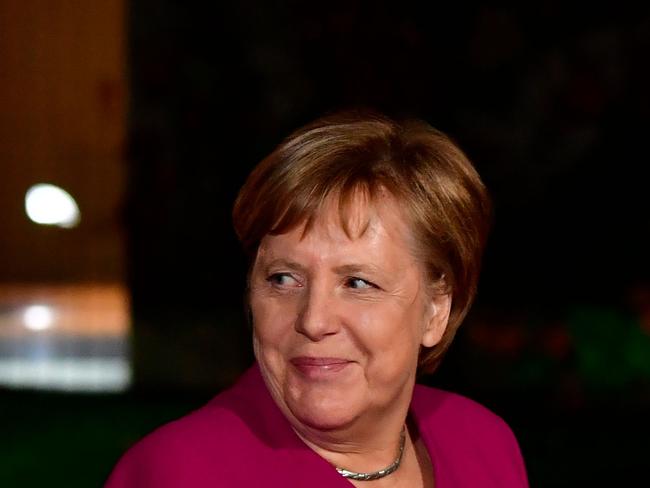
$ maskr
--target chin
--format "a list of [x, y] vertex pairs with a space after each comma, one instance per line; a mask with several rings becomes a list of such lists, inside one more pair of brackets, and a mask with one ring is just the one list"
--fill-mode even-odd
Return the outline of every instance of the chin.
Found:
[[315, 391], [302, 392], [298, 395], [289, 395], [285, 398], [285, 402], [292, 414], [301, 424], [317, 430], [332, 430], [344, 428], [349, 425], [358, 417], [363, 409], [359, 398], [355, 398], [349, 394]]
[[310, 428], [322, 431], [335, 430], [342, 429], [353, 423], [356, 417], [351, 408], [340, 408], [333, 410], [329, 408], [321, 406], [290, 405], [289, 407], [293, 415], [301, 424]]

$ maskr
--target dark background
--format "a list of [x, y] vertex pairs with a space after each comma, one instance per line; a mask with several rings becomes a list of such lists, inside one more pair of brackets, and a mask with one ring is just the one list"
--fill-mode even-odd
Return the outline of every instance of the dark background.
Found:
[[[650, 390], [650, 298], [647, 155], [650, 102], [650, 16], [646, 8], [610, 3], [580, 7], [558, 2], [528, 2], [524, 7], [498, 3], [225, 1], [215, 3], [145, 0], [128, 5], [129, 99], [126, 199], [120, 215], [126, 229], [128, 283], [132, 294], [136, 383], [132, 393], [109, 397], [69, 397], [38, 393], [8, 396], [1, 409], [33, 419], [28, 406], [48, 401], [48, 418], [13, 431], [15, 464], [29, 466], [28, 456], [50, 460], [43, 479], [63, 479], [68, 461], [52, 454], [61, 438], [68, 436], [83, 486], [100, 483], [122, 451], [151, 429], [198, 406], [235, 379], [251, 360], [249, 332], [241, 314], [246, 263], [232, 231], [230, 212], [237, 191], [254, 165], [292, 130], [328, 111], [355, 106], [373, 107], [395, 117], [419, 117], [451, 135], [468, 153], [489, 187], [495, 203], [495, 220], [476, 304], [439, 372], [423, 381], [474, 397], [505, 418], [520, 440], [532, 486], [618, 485], [640, 470], [648, 453]], [[47, 424], [48, 437], [38, 434]]]
[[[292, 130], [326, 112], [353, 106], [370, 106], [397, 117], [420, 117], [453, 136], [470, 155], [491, 190], [495, 204], [495, 223], [486, 258], [477, 305], [453, 355], [440, 379], [464, 388], [511, 388], [544, 389], [561, 405], [586, 403], [591, 389], [609, 394], [614, 388], [646, 388], [650, 367], [647, 251], [649, 243], [645, 170], [648, 162], [644, 149], [650, 111], [648, 56], [650, 45], [650, 17], [646, 11], [604, 5], [587, 9], [549, 2], [514, 8], [501, 5], [427, 4], [416, 2], [342, 2], [312, 3], [222, 2], [218, 7], [170, 1], [136, 3], [131, 10], [131, 50], [130, 189], [127, 207], [131, 287], [136, 318], [153, 316], [175, 328], [178, 317], [239, 317], [245, 265], [231, 229], [230, 210], [236, 193], [252, 167]], [[485, 364], [467, 366], [479, 353]]]

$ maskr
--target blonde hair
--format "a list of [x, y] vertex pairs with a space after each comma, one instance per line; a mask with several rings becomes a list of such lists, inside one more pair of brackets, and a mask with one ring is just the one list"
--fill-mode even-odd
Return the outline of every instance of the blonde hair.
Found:
[[450, 345], [475, 296], [480, 269], [481, 258], [490, 225], [491, 208], [489, 196], [479, 176], [465, 154], [446, 135], [420, 120], [395, 121], [377, 113], [359, 112], [345, 112], [319, 119], [290, 135], [252, 171], [238, 195], [233, 210], [234, 227], [246, 253], [254, 260], [259, 245], [264, 235], [284, 233], [303, 223], [309, 226], [328, 197], [338, 198], [341, 221], [346, 231], [350, 206], [355, 202], [354, 196], [360, 191], [372, 200], [382, 191], [389, 191], [407, 218], [414, 242], [415, 252], [436, 292], [452, 295], [452, 306], [447, 328], [440, 342], [432, 348], [422, 350], [419, 359], [419, 372], [433, 372]]

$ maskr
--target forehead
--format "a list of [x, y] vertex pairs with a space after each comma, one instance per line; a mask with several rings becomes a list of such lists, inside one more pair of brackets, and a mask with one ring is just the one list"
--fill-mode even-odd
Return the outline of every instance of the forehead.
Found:
[[258, 257], [273, 257], [279, 253], [304, 253], [321, 259], [332, 258], [354, 260], [390, 260], [390, 264], [403, 265], [413, 260], [411, 250], [411, 233], [398, 203], [389, 193], [383, 192], [371, 198], [361, 192], [353, 195], [347, 205], [342, 207], [338, 198], [329, 197], [311, 219], [305, 221], [284, 233], [264, 236], [258, 251]]

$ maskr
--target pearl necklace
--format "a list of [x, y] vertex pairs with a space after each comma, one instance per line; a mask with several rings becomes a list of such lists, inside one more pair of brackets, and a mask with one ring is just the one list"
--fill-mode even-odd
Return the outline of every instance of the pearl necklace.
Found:
[[335, 467], [338, 473], [345, 478], [361, 481], [369, 481], [379, 479], [389, 475], [397, 470], [400, 466], [405, 445], [405, 427], [403, 427], [400, 436], [400, 440], [397, 458], [389, 466], [377, 471], [366, 473], [355, 472], [339, 467]]

